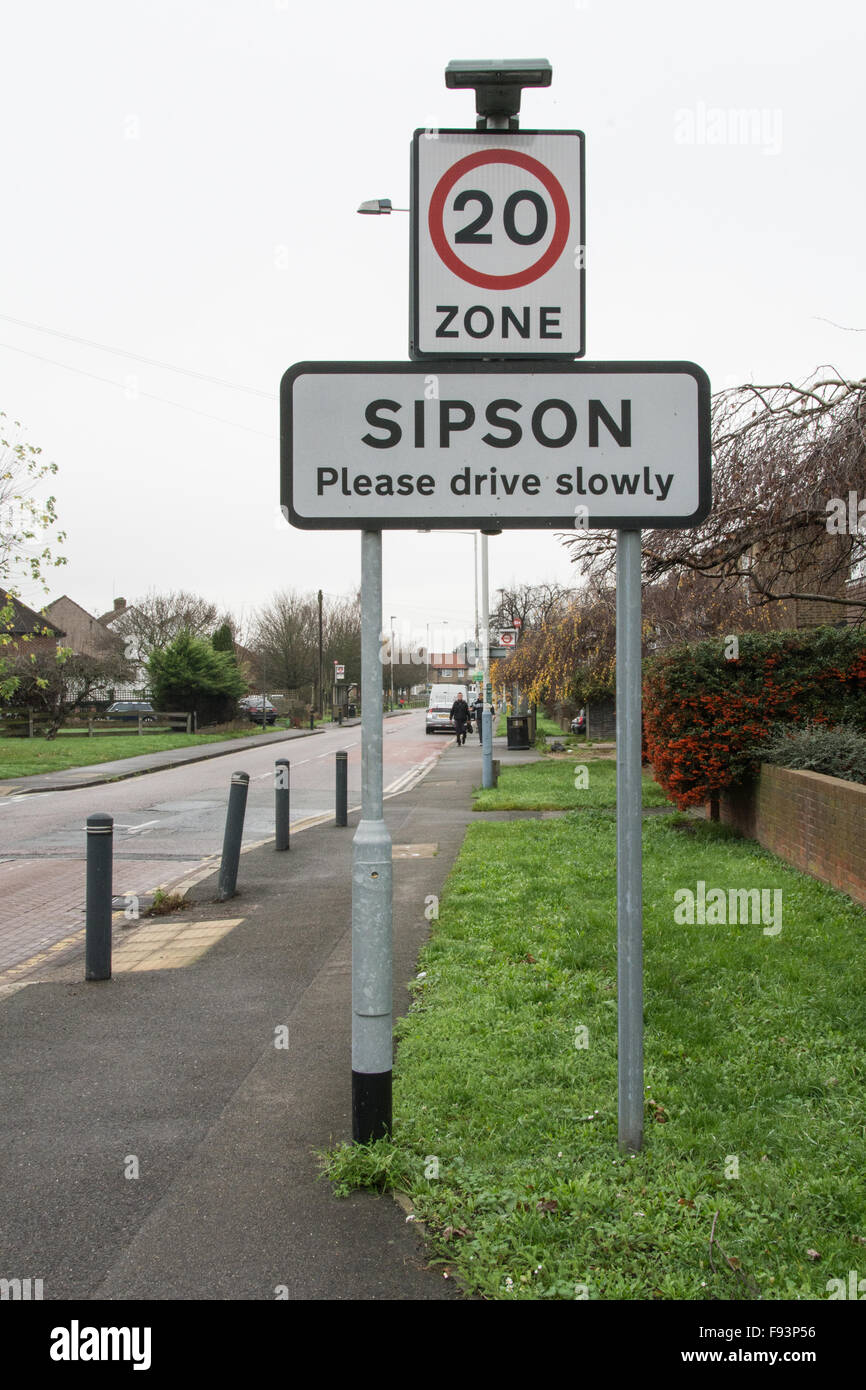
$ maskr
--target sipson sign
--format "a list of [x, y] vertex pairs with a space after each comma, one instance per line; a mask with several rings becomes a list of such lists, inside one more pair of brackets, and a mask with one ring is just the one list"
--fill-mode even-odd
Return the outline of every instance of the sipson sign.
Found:
[[691, 363], [529, 363], [525, 362], [367, 363], [309, 362], [289, 368], [281, 382], [281, 502], [292, 526], [314, 529], [449, 528], [456, 524], [476, 529], [602, 527], [686, 527], [698, 524], [710, 511], [710, 384], [703, 370]]
[[584, 298], [585, 282], [583, 133], [576, 131], [508, 131], [427, 129], [416, 131], [413, 138], [410, 356], [417, 360], [433, 357], [580, 357], [584, 352]]

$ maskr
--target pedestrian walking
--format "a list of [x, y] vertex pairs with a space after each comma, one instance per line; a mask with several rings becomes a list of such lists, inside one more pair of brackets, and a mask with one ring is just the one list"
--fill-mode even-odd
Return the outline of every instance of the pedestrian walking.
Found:
[[479, 694], [476, 699], [473, 709], [473, 717], [477, 725], [479, 743], [483, 743], [483, 716], [484, 702], [481, 694]]
[[462, 692], [453, 703], [451, 708], [450, 715], [455, 727], [458, 745], [465, 745], [467, 726], [470, 721], [470, 708]]

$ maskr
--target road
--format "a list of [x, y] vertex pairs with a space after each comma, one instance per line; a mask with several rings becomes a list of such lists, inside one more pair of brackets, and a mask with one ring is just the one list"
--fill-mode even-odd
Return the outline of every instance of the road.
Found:
[[[134, 907], [134, 899], [187, 878], [203, 861], [221, 850], [230, 773], [245, 770], [250, 778], [244, 833], [245, 846], [274, 837], [274, 760], [280, 756], [291, 759], [291, 823], [335, 812], [335, 751], [347, 750], [349, 808], [360, 804], [361, 730], [360, 725], [263, 747], [235, 750], [233, 754], [87, 789], [0, 798], [0, 973], [35, 956], [74, 947], [84, 924], [85, 886], [85, 817], [98, 811], [114, 816], [114, 894]], [[386, 793], [452, 742], [444, 736], [425, 736], [425, 711], [384, 720], [384, 781]]]

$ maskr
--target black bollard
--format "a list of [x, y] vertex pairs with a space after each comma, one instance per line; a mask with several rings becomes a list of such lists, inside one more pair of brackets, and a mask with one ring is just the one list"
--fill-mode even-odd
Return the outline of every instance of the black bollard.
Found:
[[275, 850], [280, 851], [288, 850], [290, 846], [290, 763], [288, 759], [278, 759], [275, 764]]
[[88, 816], [86, 824], [86, 947], [85, 980], [103, 980], [111, 978], [112, 873], [113, 865], [113, 817], [104, 813]]
[[249, 775], [244, 772], [236, 772], [232, 774], [219, 876], [217, 901], [225, 901], [235, 895], [238, 869], [249, 780]]
[[341, 750], [336, 753], [336, 826], [347, 826], [347, 751]]

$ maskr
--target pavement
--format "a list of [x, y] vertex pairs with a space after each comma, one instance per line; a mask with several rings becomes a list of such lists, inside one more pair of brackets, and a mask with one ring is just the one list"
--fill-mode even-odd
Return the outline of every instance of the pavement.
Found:
[[[129, 922], [115, 914], [112, 980], [84, 983], [83, 950], [48, 959], [0, 990], [0, 1065], [6, 1101], [0, 1123], [0, 1278], [41, 1278], [45, 1299], [264, 1300], [443, 1300], [461, 1297], [454, 1280], [429, 1267], [410, 1213], [390, 1196], [360, 1193], [339, 1200], [321, 1175], [316, 1153], [351, 1137], [351, 861], [356, 811], [345, 828], [320, 823], [292, 836], [290, 852], [277, 854], [269, 841], [242, 855], [237, 897], [217, 905], [215, 872], [188, 889], [189, 906], [173, 916]], [[463, 749], [450, 743], [419, 782], [384, 803], [394, 853], [394, 1011], [401, 1015], [411, 1002], [406, 987], [430, 928], [423, 914], [427, 895], [440, 893], [472, 819], [472, 791], [481, 781], [480, 746], [472, 737]], [[509, 753], [497, 738], [494, 753], [502, 762], [534, 760], [535, 752]]]

